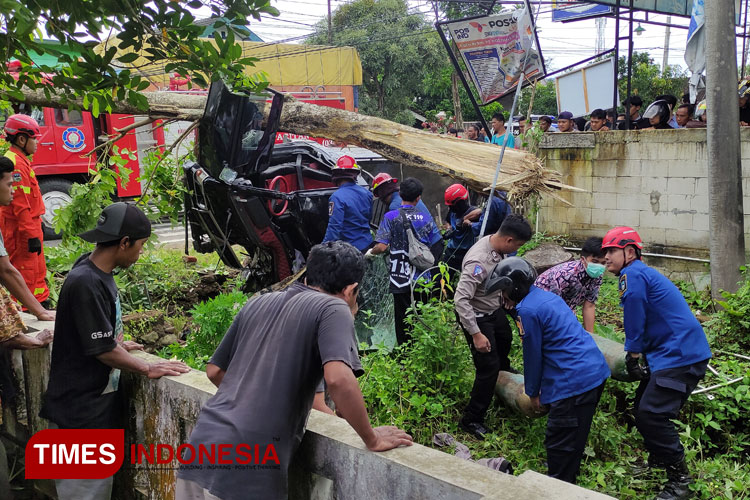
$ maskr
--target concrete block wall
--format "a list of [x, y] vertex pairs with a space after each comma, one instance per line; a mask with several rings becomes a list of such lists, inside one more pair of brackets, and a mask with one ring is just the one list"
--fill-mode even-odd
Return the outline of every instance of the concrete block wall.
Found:
[[[595, 235], [602, 236], [612, 227], [626, 225], [636, 228], [647, 243], [647, 250], [657, 253], [707, 258], [709, 246], [708, 184], [706, 131], [699, 129], [566, 134], [549, 134], [543, 138], [540, 154], [545, 160], [547, 167], [561, 172], [565, 183], [583, 189], [587, 192], [563, 192], [562, 197], [573, 203], [571, 207], [551, 198], [543, 199], [539, 215], [539, 229], [552, 234], [567, 234], [578, 240]], [[750, 250], [750, 129], [743, 128], [741, 133], [746, 247]]]
[[[353, 429], [342, 419], [313, 410], [308, 421], [306, 433], [290, 470], [290, 500], [343, 500], [367, 498], [373, 500], [416, 500], [545, 499], [564, 500], [581, 499], [601, 500], [613, 498], [529, 471], [517, 476], [503, 474], [434, 449], [418, 445], [379, 453], [369, 452]], [[150, 467], [129, 464], [129, 443], [166, 443], [176, 447], [187, 442], [202, 405], [217, 391], [203, 372], [194, 370], [187, 374], [155, 380], [124, 373], [120, 381], [121, 396], [126, 399], [125, 463], [115, 477], [113, 498], [125, 500], [137, 499], [174, 500], [175, 470], [166, 465]], [[49, 376], [49, 365], [51, 348], [13, 352], [13, 367], [19, 392], [15, 406], [4, 404], [2, 431], [21, 445], [35, 432], [47, 428], [48, 422], [38, 417], [42, 394]], [[24, 315], [28, 325], [37, 330], [53, 327], [53, 323], [43, 323], [28, 315]], [[37, 483], [37, 489], [55, 499], [54, 483], [47, 481]], [[147, 361], [154, 361], [157, 357], [144, 353], [136, 354]]]

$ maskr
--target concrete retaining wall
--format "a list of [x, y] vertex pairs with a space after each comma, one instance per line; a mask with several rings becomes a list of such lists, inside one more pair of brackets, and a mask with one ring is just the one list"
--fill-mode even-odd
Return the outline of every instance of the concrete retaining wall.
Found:
[[[540, 230], [555, 234], [567, 234], [579, 239], [594, 235], [602, 236], [610, 228], [623, 225], [636, 227], [650, 252], [707, 257], [709, 245], [708, 185], [706, 131], [699, 129], [666, 130], [567, 134], [548, 134], [543, 139], [540, 153], [545, 159], [547, 167], [562, 172], [564, 183], [581, 188], [586, 192], [563, 192], [562, 196], [573, 204], [572, 208], [550, 198], [543, 200], [539, 224]], [[750, 129], [743, 128], [741, 132], [746, 246], [750, 249]]]
[[[342, 500], [368, 498], [374, 500], [463, 499], [601, 499], [612, 498], [528, 471], [518, 476], [509, 476], [457, 458], [440, 451], [418, 445], [382, 453], [369, 452], [349, 425], [342, 419], [313, 411], [308, 422], [307, 431], [290, 472], [290, 499]], [[145, 377], [123, 374], [120, 383], [121, 390], [128, 402], [125, 464], [115, 479], [115, 499], [174, 499], [175, 470], [164, 468], [147, 470], [140, 466], [129, 467], [129, 443], [168, 443], [175, 447], [187, 441], [203, 403], [214, 394], [215, 389], [203, 372], [194, 371], [183, 376], [150, 380]], [[31, 351], [13, 351], [13, 365], [20, 393], [15, 406], [4, 408], [3, 433], [22, 444], [32, 434], [47, 427], [47, 422], [38, 417], [41, 397], [48, 380], [50, 348]], [[54, 498], [54, 484], [40, 481], [36, 487]], [[28, 324], [37, 329], [53, 326], [26, 317]], [[144, 359], [151, 360], [156, 357], [139, 352]]]

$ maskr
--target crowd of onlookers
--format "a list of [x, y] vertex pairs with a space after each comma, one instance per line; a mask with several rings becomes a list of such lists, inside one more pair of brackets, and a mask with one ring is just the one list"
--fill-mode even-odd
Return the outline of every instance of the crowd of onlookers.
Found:
[[[524, 135], [529, 129], [537, 124], [543, 133], [599, 132], [621, 130], [641, 130], [695, 128], [705, 128], [707, 124], [706, 100], [701, 100], [696, 104], [690, 103], [690, 96], [686, 92], [681, 100], [670, 94], [660, 95], [644, 109], [644, 102], [640, 96], [634, 95], [622, 102], [625, 112], [618, 112], [612, 108], [606, 110], [599, 107], [586, 116], [575, 116], [569, 111], [561, 111], [557, 117], [545, 115], [522, 118], [506, 127], [506, 116], [500, 112], [493, 114], [487, 131], [479, 122], [466, 122], [464, 130], [453, 127], [448, 129], [447, 134], [469, 140], [494, 144], [502, 146], [509, 131], [507, 147], [521, 149], [523, 141], [518, 137]], [[742, 79], [738, 87], [740, 126], [750, 126], [750, 80]]]

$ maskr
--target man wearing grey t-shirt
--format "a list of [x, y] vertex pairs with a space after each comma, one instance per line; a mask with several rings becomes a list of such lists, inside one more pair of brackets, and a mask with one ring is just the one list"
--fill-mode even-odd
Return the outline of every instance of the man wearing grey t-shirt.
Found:
[[[287, 498], [287, 478], [289, 464], [302, 439], [306, 422], [318, 384], [323, 379], [340, 415], [352, 426], [371, 451], [383, 451], [412, 443], [411, 437], [400, 429], [390, 426], [372, 428], [356, 378], [363, 373], [358, 356], [354, 325], [359, 285], [364, 273], [364, 257], [354, 246], [340, 241], [333, 241], [314, 246], [308, 258], [305, 284], [295, 284], [283, 291], [263, 295], [251, 301], [241, 310], [208, 364], [206, 373], [219, 390], [204, 406], [188, 441], [195, 451], [225, 446], [224, 467], [193, 460], [179, 471], [176, 487], [176, 500], [206, 500], [216, 498], [223, 500]], [[187, 455], [182, 463], [192, 459]]]

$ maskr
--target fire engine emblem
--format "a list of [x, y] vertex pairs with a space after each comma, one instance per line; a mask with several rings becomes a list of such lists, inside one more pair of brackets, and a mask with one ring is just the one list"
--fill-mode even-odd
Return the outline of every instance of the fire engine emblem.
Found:
[[85, 136], [82, 130], [75, 127], [69, 127], [62, 133], [63, 147], [64, 149], [71, 152], [77, 152], [82, 150], [85, 146]]

